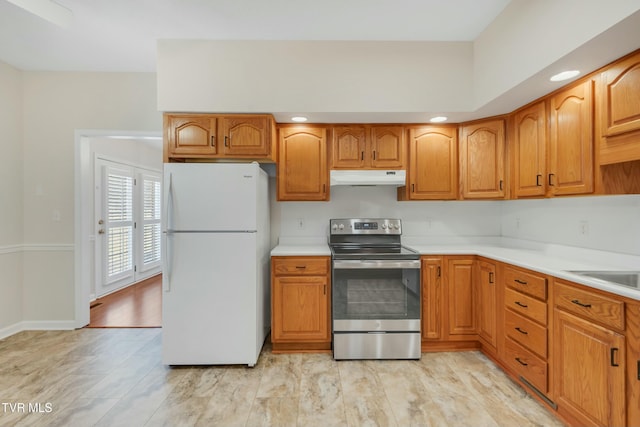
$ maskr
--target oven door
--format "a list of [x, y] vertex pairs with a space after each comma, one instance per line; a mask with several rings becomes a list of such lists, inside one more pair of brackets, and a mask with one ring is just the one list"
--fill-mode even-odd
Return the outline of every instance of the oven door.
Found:
[[362, 332], [385, 332], [420, 331], [421, 298], [420, 293], [420, 260], [338, 260], [334, 259], [332, 273], [332, 294], [333, 332], [357, 331]]

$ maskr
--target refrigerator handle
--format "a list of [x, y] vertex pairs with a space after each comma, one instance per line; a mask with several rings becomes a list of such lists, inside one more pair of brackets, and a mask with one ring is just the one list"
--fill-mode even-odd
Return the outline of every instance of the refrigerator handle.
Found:
[[172, 176], [172, 173], [169, 173], [169, 183], [167, 193], [166, 207], [165, 214], [165, 218], [166, 230], [170, 230], [171, 229], [170, 218], [170, 208], [172, 204], [173, 200]]
[[170, 249], [171, 232], [170, 219], [170, 208], [173, 201], [172, 173], [169, 173], [169, 183], [167, 191], [165, 218], [166, 227], [164, 231], [165, 239], [163, 247], [164, 251], [164, 259], [165, 271], [163, 271], [163, 282], [164, 292], [171, 292], [171, 280], [172, 252]]
[[171, 292], [171, 278], [173, 259], [173, 253], [170, 248], [170, 243], [172, 236], [171, 232], [167, 231], [165, 234], [165, 241], [163, 247], [164, 250], [165, 268], [163, 272], [163, 290], [167, 293]]

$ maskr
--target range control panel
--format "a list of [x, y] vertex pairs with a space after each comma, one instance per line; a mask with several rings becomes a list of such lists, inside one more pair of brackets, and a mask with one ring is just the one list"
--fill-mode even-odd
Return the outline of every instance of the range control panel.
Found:
[[401, 219], [330, 219], [330, 233], [333, 235], [370, 234], [382, 234], [401, 235], [402, 231], [401, 223]]

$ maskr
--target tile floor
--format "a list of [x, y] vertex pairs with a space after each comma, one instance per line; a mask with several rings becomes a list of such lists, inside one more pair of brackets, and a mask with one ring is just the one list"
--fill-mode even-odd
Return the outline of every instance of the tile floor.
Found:
[[161, 329], [82, 329], [74, 331], [30, 331], [20, 333], [0, 341], [0, 426], [306, 426], [562, 426], [560, 422], [479, 352], [441, 353], [424, 353], [420, 361], [334, 361], [329, 354], [273, 354], [266, 344], [256, 367], [188, 367], [172, 368], [162, 365], [160, 357]]

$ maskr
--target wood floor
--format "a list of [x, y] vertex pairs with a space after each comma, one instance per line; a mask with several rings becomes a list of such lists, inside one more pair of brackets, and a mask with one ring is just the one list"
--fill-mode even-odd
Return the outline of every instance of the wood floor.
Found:
[[255, 367], [225, 366], [171, 368], [161, 363], [161, 328], [107, 328], [91, 329], [85, 328], [72, 331], [25, 331], [0, 341], [0, 426], [251, 426], [498, 426], [507, 427], [562, 426], [560, 422], [479, 352], [425, 353], [420, 361], [334, 361], [329, 354], [273, 354], [267, 342]]
[[162, 301], [162, 276], [158, 275], [98, 299], [91, 303], [90, 316], [90, 323], [88, 327], [93, 328], [116, 327], [161, 327]]

